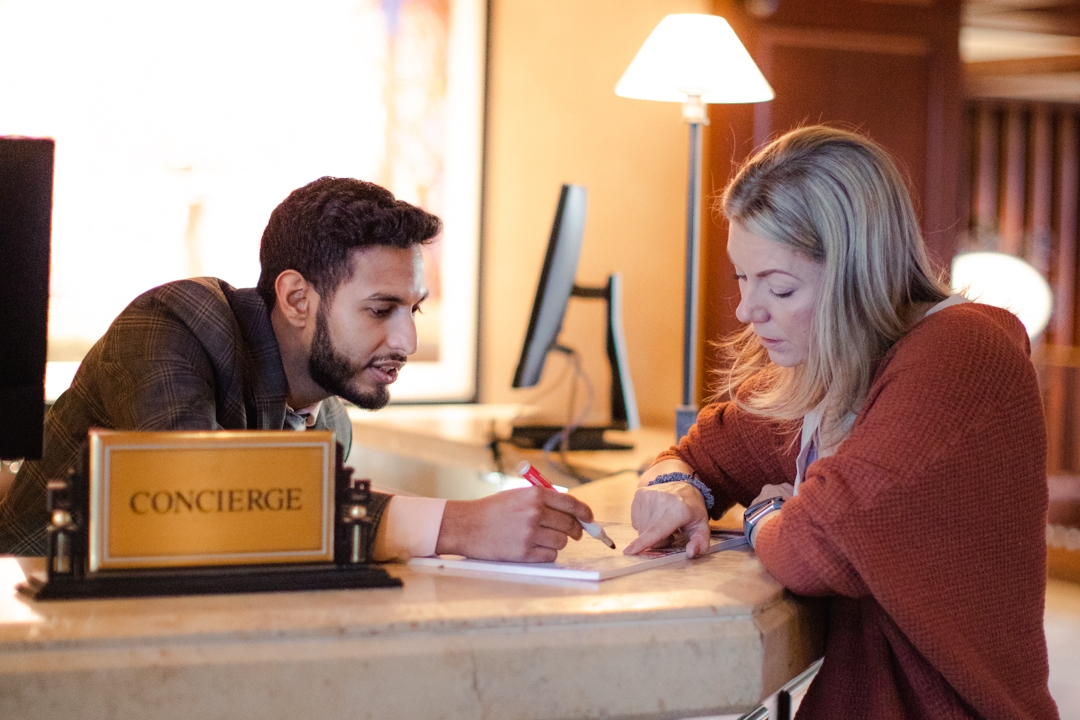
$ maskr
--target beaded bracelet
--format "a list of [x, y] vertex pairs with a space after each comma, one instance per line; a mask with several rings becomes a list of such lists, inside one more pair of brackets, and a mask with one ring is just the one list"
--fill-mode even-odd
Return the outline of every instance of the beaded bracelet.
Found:
[[696, 488], [701, 494], [705, 503], [707, 510], [711, 511], [715, 503], [714, 497], [709, 487], [696, 476], [680, 472], [672, 472], [659, 475], [647, 484], [650, 486], [672, 482], [685, 482], [690, 484]]

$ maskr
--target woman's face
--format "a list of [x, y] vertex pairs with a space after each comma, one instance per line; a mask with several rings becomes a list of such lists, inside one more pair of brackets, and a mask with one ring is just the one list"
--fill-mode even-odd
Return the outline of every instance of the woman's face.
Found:
[[735, 269], [741, 296], [736, 315], [739, 321], [750, 324], [774, 362], [779, 366], [792, 367], [806, 362], [811, 339], [811, 326], [819, 300], [824, 276], [824, 266], [776, 242], [750, 232], [734, 220], [730, 225], [727, 250]]

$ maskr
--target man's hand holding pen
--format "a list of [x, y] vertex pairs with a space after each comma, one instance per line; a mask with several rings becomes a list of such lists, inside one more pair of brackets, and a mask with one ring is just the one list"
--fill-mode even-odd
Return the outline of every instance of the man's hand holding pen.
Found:
[[[537, 470], [527, 461], [522, 461], [518, 468], [519, 473], [531, 484], [535, 487], [555, 489], [553, 485]], [[611, 549], [616, 549], [615, 544], [600, 525], [593, 521], [589, 521], [579, 518], [579, 522], [586, 533], [602, 542]]]
[[576, 540], [582, 537], [582, 522], [592, 522], [593, 516], [590, 507], [569, 495], [542, 486], [503, 491], [474, 501], [447, 501], [436, 549], [437, 554], [457, 554], [479, 559], [518, 562], [553, 562], [570, 537]]

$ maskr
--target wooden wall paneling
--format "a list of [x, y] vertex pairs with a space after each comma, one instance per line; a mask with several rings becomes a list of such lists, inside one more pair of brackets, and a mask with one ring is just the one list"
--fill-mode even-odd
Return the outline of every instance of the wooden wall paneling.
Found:
[[1011, 255], [1022, 256], [1024, 233], [1024, 214], [1027, 144], [1026, 114], [1023, 107], [1011, 104], [1005, 111], [1005, 156], [1003, 185], [1004, 191], [1001, 206], [1000, 235], [999, 250]]
[[739, 299], [739, 287], [726, 251], [728, 228], [718, 207], [720, 196], [730, 177], [734, 175], [740, 165], [755, 149], [752, 137], [755, 111], [759, 105], [710, 105], [710, 124], [706, 129], [709, 141], [710, 162], [703, 163], [703, 192], [706, 215], [702, 220], [702, 248], [701, 325], [699, 337], [703, 340], [698, 367], [702, 369], [700, 398], [704, 400], [713, 394], [715, 386], [714, 375], [721, 362], [716, 342], [739, 330], [741, 325], [734, 316]]
[[976, 191], [975, 200], [975, 220], [976, 230], [979, 235], [996, 230], [998, 219], [998, 150], [999, 142], [997, 109], [988, 104], [981, 104], [978, 109], [977, 136], [977, 159], [975, 166], [977, 177], [975, 184]]
[[1052, 277], [1055, 302], [1051, 324], [1055, 345], [1075, 345], [1077, 340], [1076, 329], [1075, 293], [1076, 273], [1076, 246], [1078, 227], [1077, 201], [1080, 196], [1080, 140], [1078, 134], [1076, 113], [1071, 110], [1065, 110], [1058, 114], [1057, 153], [1059, 165], [1058, 174], [1058, 202], [1055, 262]]
[[[896, 36], [885, 33], [853, 33], [823, 28], [797, 31], [789, 28], [766, 29], [762, 37], [762, 52], [768, 59], [769, 77], [778, 97], [755, 117], [755, 139], [759, 140], [799, 125], [826, 122], [866, 133], [891, 151], [898, 160], [914, 192], [917, 206], [925, 206], [923, 195], [927, 174], [927, 89], [930, 74], [929, 49], [918, 37]], [[884, 102], [879, 93], [867, 91], [874, 87], [887, 88], [897, 99], [902, 98], [902, 109], [893, 102]]]
[[[1030, 263], [1047, 277], [1051, 277], [1051, 238], [1053, 202], [1053, 132], [1054, 116], [1045, 105], [1038, 105], [1031, 111], [1030, 197], [1028, 222], [1029, 240], [1027, 255]], [[1045, 389], [1045, 413], [1047, 420], [1048, 444], [1048, 470], [1052, 473], [1064, 472], [1069, 463], [1066, 454], [1069, 446], [1065, 420], [1070, 404], [1066, 380], [1067, 368], [1049, 366], [1043, 368], [1042, 379]], [[1046, 337], [1041, 343], [1046, 358]], [[1051, 329], [1050, 342], [1057, 342]]]
[[932, 0], [915, 7], [906, 3], [872, 3], [865, 0], [832, 0], [826, 4], [812, 0], [783, 0], [774, 15], [758, 22], [755, 55], [777, 91], [777, 99], [757, 113], [756, 139], [787, 130], [792, 124], [821, 121], [850, 126], [868, 134], [889, 149], [908, 174], [931, 256], [939, 266], [946, 269], [956, 248], [963, 211], [960, 193], [963, 97], [958, 42], [960, 19], [960, 0]]
[[963, 118], [963, 137], [960, 175], [958, 189], [958, 196], [961, 200], [960, 207], [961, 213], [957, 228], [959, 233], [961, 250], [973, 234], [976, 214], [974, 205], [975, 193], [976, 164], [978, 160], [977, 143], [978, 135], [977, 131], [979, 114], [978, 109], [974, 104], [969, 104], [964, 107]]
[[[1056, 254], [1052, 277], [1055, 304], [1051, 321], [1053, 341], [1058, 348], [1070, 348], [1076, 345], [1076, 299], [1077, 236], [1078, 226], [1077, 201], [1080, 196], [1080, 150], [1076, 114], [1072, 109], [1059, 113], [1057, 151], [1059, 164], [1057, 197], [1058, 203]], [[1046, 410], [1050, 440], [1049, 472], [1077, 472], [1080, 468], [1080, 423], [1077, 416], [1077, 402], [1080, 398], [1077, 384], [1078, 374], [1074, 362], [1055, 363], [1048, 381], [1048, 401]]]
[[964, 228], [962, 224], [965, 214], [961, 192], [963, 129], [962, 123], [963, 93], [963, 69], [959, 50], [962, 4], [961, 0], [933, 0], [927, 4], [921, 30], [929, 40], [930, 48], [929, 82], [927, 87], [926, 162], [926, 184], [922, 191], [922, 224], [931, 258], [942, 270], [947, 270], [959, 247]]
[[1027, 224], [1028, 232], [1027, 256], [1030, 263], [1045, 276], [1049, 277], [1051, 244], [1050, 240], [1053, 186], [1053, 115], [1045, 105], [1038, 105], [1031, 111], [1030, 198]]
[[1071, 457], [1072, 424], [1070, 407], [1073, 394], [1070, 387], [1073, 374], [1072, 369], [1057, 363], [1048, 363], [1041, 373], [1045, 388], [1044, 413], [1046, 418], [1048, 447], [1047, 468], [1048, 474], [1059, 474], [1067, 472], [1074, 463]]
[[[744, 9], [751, 3], [716, 0], [713, 11], [729, 21], [777, 93], [775, 100], [749, 107], [750, 127], [746, 128], [747, 108], [711, 108], [709, 134], [713, 148], [705, 178], [718, 190], [725, 185], [735, 167], [758, 145], [796, 126], [822, 122], [863, 132], [887, 147], [907, 175], [933, 260], [946, 268], [954, 253], [963, 213], [959, 189], [962, 131], [962, 100], [959, 53], [960, 0], [919, 0], [919, 4], [857, 0], [781, 0], [772, 14], [757, 17]], [[703, 335], [707, 340], [737, 328], [731, 300], [738, 292], [726, 254], [726, 226], [715, 220], [704, 225], [702, 296]], [[707, 357], [705, 367], [714, 369], [716, 360]]]
[[1033, 353], [1043, 389], [1048, 436], [1048, 468], [1051, 473], [1080, 473], [1080, 312], [1078, 243], [1080, 188], [1080, 106], [1037, 103], [1016, 103], [1003, 107], [995, 100], [976, 100], [968, 108], [969, 145], [975, 157], [970, 161], [972, 225], [982, 240], [975, 245], [989, 248], [996, 239], [999, 250], [1023, 257], [1048, 278], [1054, 294], [1053, 314], [1045, 335], [1033, 340]]

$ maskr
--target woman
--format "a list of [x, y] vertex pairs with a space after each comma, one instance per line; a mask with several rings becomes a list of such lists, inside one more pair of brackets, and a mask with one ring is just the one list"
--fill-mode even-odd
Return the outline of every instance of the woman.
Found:
[[726, 346], [731, 360], [718, 401], [703, 409], [688, 436], [644, 473], [631, 513], [640, 536], [626, 550], [631, 554], [664, 542], [678, 530], [686, 534], [691, 557], [708, 547], [708, 522], [737, 502], [747, 506], [747, 534], [763, 566], [795, 594], [830, 597], [825, 660], [801, 705], [797, 718], [1057, 718], [1047, 687], [1048, 666], [1042, 622], [1045, 585], [1046, 445], [1044, 421], [1026, 333], [1013, 314], [951, 295], [931, 273], [906, 185], [885, 151], [861, 136], [820, 126], [794, 130], [761, 150], [733, 179], [720, 203], [730, 225], [728, 248], [742, 295], [735, 315], [748, 326]]

